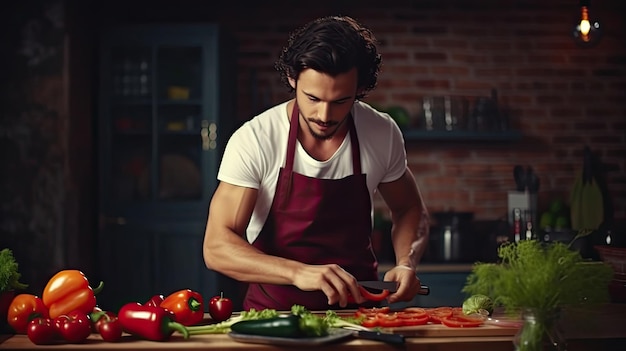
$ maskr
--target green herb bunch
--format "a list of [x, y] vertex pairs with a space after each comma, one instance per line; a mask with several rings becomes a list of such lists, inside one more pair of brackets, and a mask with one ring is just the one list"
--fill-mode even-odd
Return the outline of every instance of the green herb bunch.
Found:
[[19, 282], [21, 275], [18, 270], [18, 264], [15, 259], [11, 250], [7, 248], [0, 251], [0, 293], [11, 290], [20, 289], [25, 289], [28, 285]]
[[473, 268], [462, 291], [468, 295], [483, 294], [492, 298], [496, 306], [502, 306], [508, 313], [514, 313], [524, 309], [534, 309], [545, 312], [554, 311], [564, 305], [576, 305], [609, 302], [608, 286], [613, 274], [612, 267], [602, 262], [585, 261], [578, 251], [571, 250], [568, 245], [558, 242], [544, 243], [534, 240], [524, 240], [519, 242], [505, 244], [498, 249], [499, 263], [476, 263]]

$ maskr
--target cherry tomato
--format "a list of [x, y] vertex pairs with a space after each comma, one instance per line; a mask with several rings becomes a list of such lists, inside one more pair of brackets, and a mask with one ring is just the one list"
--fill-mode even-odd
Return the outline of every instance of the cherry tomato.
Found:
[[122, 336], [123, 330], [122, 325], [117, 317], [110, 318], [107, 314], [104, 318], [100, 318], [103, 320], [99, 325], [99, 332], [103, 340], [109, 342], [116, 342], [120, 340]]
[[82, 342], [88, 338], [92, 331], [91, 323], [87, 314], [79, 310], [75, 310], [70, 313], [58, 316], [54, 320], [54, 324], [63, 339], [71, 343], [78, 343]]
[[213, 320], [219, 322], [224, 321], [230, 318], [232, 314], [232, 308], [233, 310], [232, 302], [229, 298], [223, 297], [223, 294], [220, 294], [220, 296], [215, 296], [209, 300], [209, 312]]
[[477, 327], [479, 326], [484, 322], [480, 319], [468, 317], [464, 317], [459, 315], [454, 315], [450, 316], [441, 318], [441, 323], [449, 327], [460, 328]]
[[31, 294], [20, 294], [13, 298], [9, 306], [7, 314], [7, 323], [13, 328], [16, 333], [25, 334], [30, 321], [38, 317], [48, 318], [48, 310], [40, 298]]
[[26, 331], [28, 337], [34, 344], [41, 345], [52, 344], [58, 336], [58, 333], [51, 319], [41, 317], [37, 317], [28, 323]]
[[99, 333], [101, 325], [106, 322], [117, 317], [115, 313], [108, 311], [104, 311], [97, 307], [93, 311], [89, 316], [91, 321], [92, 327], [92, 332]]

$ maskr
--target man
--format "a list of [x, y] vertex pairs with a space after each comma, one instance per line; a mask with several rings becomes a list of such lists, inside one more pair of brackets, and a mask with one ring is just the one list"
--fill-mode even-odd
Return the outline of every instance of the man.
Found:
[[393, 224], [392, 239], [397, 265], [385, 274], [384, 279], [399, 282], [398, 291], [388, 296], [388, 303], [411, 300], [421, 287], [414, 268], [425, 249], [428, 234], [425, 208], [414, 179], [408, 167], [402, 134], [392, 119], [359, 100], [375, 87], [381, 62], [373, 34], [350, 17], [325, 17], [311, 22], [292, 34], [276, 65], [284, 82], [295, 92], [295, 97], [264, 112], [247, 122], [233, 134], [227, 145], [218, 174], [220, 183], [211, 201], [203, 247], [203, 255], [208, 268], [249, 284], [243, 308], [289, 310], [293, 304], [300, 304], [312, 310], [351, 307], [367, 302], [359, 292], [357, 280], [378, 280], [377, 263], [371, 247], [372, 203], [375, 191], [379, 191], [390, 210]]

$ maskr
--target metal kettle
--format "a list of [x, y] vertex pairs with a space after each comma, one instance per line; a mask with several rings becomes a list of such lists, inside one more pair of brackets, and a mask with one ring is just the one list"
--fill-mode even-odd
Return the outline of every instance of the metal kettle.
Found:
[[471, 227], [471, 223], [473, 219], [473, 213], [469, 212], [459, 212], [450, 211], [446, 212], [436, 212], [432, 214], [435, 221], [435, 225], [432, 231], [428, 249], [429, 255], [434, 261], [445, 262], [461, 262], [465, 260], [466, 255], [464, 251], [465, 246], [472, 246], [470, 241], [474, 239], [470, 237]]

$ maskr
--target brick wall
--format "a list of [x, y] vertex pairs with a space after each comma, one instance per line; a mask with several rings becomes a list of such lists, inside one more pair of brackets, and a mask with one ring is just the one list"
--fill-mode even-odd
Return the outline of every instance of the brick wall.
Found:
[[570, 35], [578, 10], [578, 2], [573, 0], [539, 1], [446, 1], [322, 1], [298, 4], [298, 9], [289, 8], [294, 2], [276, 1], [273, 6], [248, 4], [242, 9], [222, 9], [219, 19], [239, 40], [239, 118], [244, 120], [265, 107], [289, 97], [272, 67], [290, 30], [317, 16], [329, 14], [348, 14], [368, 25], [380, 41], [384, 65], [378, 87], [366, 100], [379, 105], [402, 105], [416, 118], [423, 95], [487, 96], [496, 88], [501, 106], [508, 111], [511, 127], [521, 130], [523, 138], [518, 141], [505, 142], [407, 141], [410, 165], [431, 211], [449, 210], [472, 211], [477, 219], [497, 219], [507, 214], [506, 192], [515, 188], [511, 169], [517, 164], [532, 166], [541, 178], [539, 198], [540, 209], [556, 198], [566, 201], [576, 173], [581, 169], [583, 147], [588, 144], [610, 171], [605, 174], [615, 218], [626, 219], [626, 46], [625, 7], [621, 1], [597, 1], [592, 4], [591, 15], [597, 15], [605, 29], [603, 40], [595, 48], [581, 48], [575, 45]]

